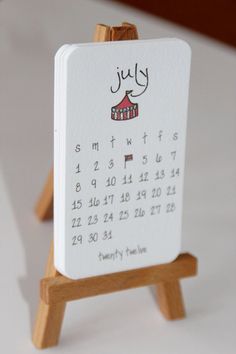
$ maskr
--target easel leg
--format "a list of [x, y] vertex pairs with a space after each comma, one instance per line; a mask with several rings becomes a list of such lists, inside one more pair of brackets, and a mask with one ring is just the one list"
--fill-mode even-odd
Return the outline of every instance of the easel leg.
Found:
[[183, 318], [185, 317], [185, 312], [182, 294], [181, 287], [179, 280], [175, 280], [170, 282], [161, 283], [157, 285], [157, 300], [159, 304], [160, 309], [162, 313], [166, 319], [171, 320]]
[[[65, 302], [51, 305], [48, 305], [41, 300], [40, 300], [33, 334], [32, 338], [33, 342], [36, 347], [41, 349], [57, 345], [59, 338], [65, 310], [66, 304]], [[46, 271], [45, 276], [48, 277], [56, 276], [59, 274], [54, 267], [53, 262], [53, 242], [50, 249]]]
[[53, 215], [53, 168], [50, 172], [45, 185], [44, 188], [35, 208], [36, 214], [40, 220], [47, 220], [52, 219]]
[[35, 346], [40, 349], [46, 348], [57, 345], [59, 340], [61, 328], [63, 320], [66, 303], [62, 303], [54, 305], [49, 305], [45, 304], [41, 299], [40, 302], [37, 314], [35, 326], [32, 340]]

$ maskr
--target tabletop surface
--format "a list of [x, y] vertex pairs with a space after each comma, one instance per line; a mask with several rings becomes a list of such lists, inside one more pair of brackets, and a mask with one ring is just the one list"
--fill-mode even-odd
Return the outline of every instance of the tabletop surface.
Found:
[[199, 260], [199, 276], [182, 281], [187, 315], [186, 319], [173, 322], [166, 321], [161, 315], [156, 305], [154, 289], [146, 287], [72, 302], [68, 304], [62, 330], [60, 346], [50, 349], [51, 353], [133, 353], [216, 354], [235, 354], [235, 324], [236, 312], [235, 299], [236, 285], [234, 273], [236, 262], [235, 174], [236, 128], [236, 53], [234, 49], [162, 20], [113, 3], [93, 0], [67, 1], [6, 0], [0, 3], [0, 19], [1, 23], [0, 44], [1, 59], [0, 74], [0, 104], [1, 108], [0, 129], [0, 231], [1, 235], [0, 260], [2, 275], [0, 311], [1, 348], [3, 353], [37, 353], [30, 340], [39, 294], [39, 280], [43, 275], [49, 247], [53, 234], [52, 222], [40, 223], [35, 217], [33, 209], [52, 163], [53, 129], [53, 55], [63, 43], [91, 42], [96, 23], [118, 24], [125, 20], [134, 23], [138, 26], [140, 38], [177, 37], [186, 40], [192, 48], [192, 61], [184, 200], [183, 229], [183, 241], [182, 250], [193, 253]]

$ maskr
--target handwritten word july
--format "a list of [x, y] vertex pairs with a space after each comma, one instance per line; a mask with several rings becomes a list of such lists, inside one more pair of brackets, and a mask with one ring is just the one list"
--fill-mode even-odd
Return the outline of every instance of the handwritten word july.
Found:
[[117, 80], [116, 88], [113, 88], [113, 84], [110, 88], [111, 92], [113, 93], [117, 93], [120, 89], [122, 85], [122, 82], [127, 79], [134, 79], [135, 83], [139, 86], [143, 88], [143, 90], [139, 93], [135, 95], [131, 94], [132, 97], [137, 97], [141, 95], [147, 90], [149, 82], [149, 77], [148, 68], [145, 68], [144, 72], [143, 70], [142, 70], [138, 67], [138, 63], [136, 63], [133, 69], [133, 70], [129, 68], [128, 70], [120, 70], [118, 66], [117, 69]]

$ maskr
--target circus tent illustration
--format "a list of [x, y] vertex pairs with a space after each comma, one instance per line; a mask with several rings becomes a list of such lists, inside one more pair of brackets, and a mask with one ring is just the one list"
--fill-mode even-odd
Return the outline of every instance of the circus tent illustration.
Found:
[[132, 103], [129, 98], [129, 94], [133, 93], [131, 89], [130, 91], [126, 91], [125, 95], [121, 102], [115, 106], [114, 105], [111, 109], [111, 118], [112, 120], [121, 121], [133, 119], [133, 118], [138, 117], [138, 104], [136, 103]]

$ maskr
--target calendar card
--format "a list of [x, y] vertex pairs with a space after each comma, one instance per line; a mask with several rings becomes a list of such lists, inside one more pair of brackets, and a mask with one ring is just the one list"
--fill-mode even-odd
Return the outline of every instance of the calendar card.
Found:
[[54, 247], [55, 267], [68, 278], [77, 279], [150, 266], [169, 262], [174, 260], [180, 253], [186, 132], [191, 51], [187, 43], [178, 39], [154, 39], [66, 45], [60, 48], [55, 58], [54, 143]]

